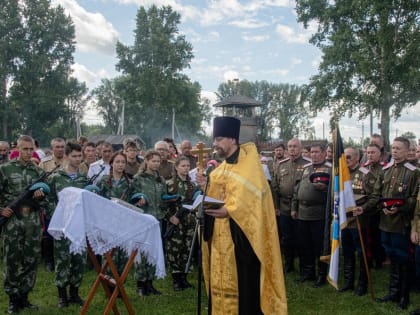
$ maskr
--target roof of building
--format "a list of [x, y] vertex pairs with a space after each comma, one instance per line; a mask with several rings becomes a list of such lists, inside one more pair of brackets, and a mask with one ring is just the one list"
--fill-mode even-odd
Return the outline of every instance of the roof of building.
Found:
[[223, 99], [223, 100], [213, 105], [213, 106], [218, 107], [227, 107], [231, 106], [244, 107], [252, 107], [261, 106], [264, 104], [250, 97], [239, 95], [235, 95]]

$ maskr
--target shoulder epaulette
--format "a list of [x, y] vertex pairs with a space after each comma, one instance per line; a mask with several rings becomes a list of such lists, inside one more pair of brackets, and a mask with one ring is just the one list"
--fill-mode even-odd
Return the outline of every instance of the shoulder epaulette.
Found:
[[283, 159], [277, 162], [278, 166], [279, 165], [285, 162], [290, 160], [290, 157]]
[[366, 175], [367, 174], [369, 173], [369, 169], [365, 168], [367, 167], [361, 166], [359, 169], [360, 172]]
[[367, 161], [361, 165], [363, 166], [361, 167], [366, 167], [370, 165], [370, 161], [369, 160]]
[[44, 163], [52, 160], [54, 158], [51, 156], [52, 155], [48, 156], [42, 159], [41, 162]]
[[324, 164], [329, 167], [333, 167], [332, 166], [331, 162], [328, 161], [327, 160]]
[[311, 162], [313, 161], [309, 158], [304, 156], [302, 156], [302, 159], [309, 162]]
[[408, 162], [407, 161], [404, 165], [406, 168], [412, 171], [416, 170], [417, 168], [415, 166]]
[[311, 161], [310, 163], [308, 163], [304, 165], [303, 164], [303, 168], [306, 168], [312, 165], [313, 165]]
[[394, 160], [391, 161], [385, 165], [384, 165], [382, 169], [385, 170], [389, 168], [394, 165]]

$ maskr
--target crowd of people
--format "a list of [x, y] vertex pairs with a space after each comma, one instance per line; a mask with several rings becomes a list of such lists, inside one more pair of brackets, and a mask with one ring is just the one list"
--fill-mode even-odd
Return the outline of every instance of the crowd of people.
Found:
[[[84, 305], [79, 293], [86, 263], [86, 255], [70, 253], [70, 240], [54, 240], [47, 232], [61, 190], [70, 186], [90, 190], [106, 198], [117, 198], [137, 206], [160, 221], [167, 265], [172, 277], [173, 289], [177, 291], [191, 288], [185, 268], [192, 242], [196, 218], [194, 213], [183, 208], [182, 204], [191, 204], [208, 184], [208, 196], [223, 200], [224, 204], [220, 209], [206, 209], [204, 218], [203, 267], [210, 307], [214, 314], [287, 314], [283, 273], [289, 273], [298, 268], [298, 283], [312, 281], [314, 289], [322, 286], [327, 282], [328, 264], [321, 258], [329, 254], [329, 231], [331, 203], [330, 185], [333, 165], [333, 147], [319, 142], [306, 147], [296, 137], [274, 148], [272, 158], [260, 157], [254, 144], [239, 144], [239, 120], [229, 117], [217, 117], [214, 122], [212, 152], [203, 159], [217, 158], [221, 163], [209, 176], [209, 181], [197, 170], [198, 162], [190, 140], [185, 140], [177, 147], [170, 137], [156, 142], [153, 148], [144, 153], [133, 139], [125, 139], [122, 150], [115, 151], [110, 142], [93, 143], [82, 137], [76, 141], [66, 141], [60, 137], [52, 139], [47, 153], [30, 136], [20, 136], [15, 143], [0, 141], [0, 214], [4, 252], [4, 289], [9, 298], [8, 314], [17, 313], [24, 309], [37, 309], [27, 298], [35, 284], [38, 257], [42, 257], [46, 270], [55, 273], [59, 309], [72, 304]], [[418, 291], [420, 284], [420, 205], [418, 198], [420, 150], [415, 143], [399, 136], [393, 140], [391, 152], [386, 152], [382, 136], [374, 134], [364, 152], [351, 146], [344, 151], [357, 207], [348, 214], [347, 227], [340, 232], [344, 261], [342, 270], [344, 281], [338, 292], [354, 292], [358, 297], [367, 294], [370, 268], [382, 268], [389, 265], [389, 292], [377, 302], [394, 302], [402, 309], [408, 308], [410, 291]], [[138, 296], [158, 295], [162, 293], [153, 286], [155, 268], [144, 258], [134, 265]], [[127, 253], [117, 248], [112, 256], [120, 274], [128, 259]], [[24, 191], [30, 191], [31, 195], [16, 202]], [[363, 258], [363, 248], [367, 254], [367, 265]], [[420, 314], [420, 309], [411, 313]]]
[[[347, 215], [347, 225], [341, 232], [341, 244], [344, 261], [342, 270], [344, 281], [338, 292], [354, 291], [355, 296], [365, 295], [368, 290], [368, 276], [371, 268], [381, 268], [385, 265], [389, 265], [389, 292], [384, 297], [376, 298], [378, 302], [394, 302], [402, 309], [408, 309], [410, 291], [420, 291], [420, 257], [419, 228], [420, 224], [419, 181], [419, 169], [420, 153], [415, 142], [399, 136], [393, 140], [390, 153], [385, 150], [383, 138], [375, 133], [365, 151], [352, 147], [345, 148], [344, 152], [356, 205]], [[333, 206], [329, 186], [333, 173], [333, 149], [331, 144], [314, 143], [308, 148], [304, 149], [299, 139], [293, 138], [288, 141], [286, 146], [282, 144], [275, 148], [273, 161], [264, 161], [270, 171], [271, 184], [278, 222], [279, 237], [284, 258], [284, 270], [287, 274], [295, 269], [295, 258], [299, 258], [299, 266], [297, 282], [313, 281], [313, 287], [318, 288], [326, 283], [328, 266], [323, 258], [330, 254], [329, 231]], [[420, 314], [419, 308], [410, 314]], [[366, 265], [363, 255], [366, 250]], [[358, 265], [358, 280], [355, 278]], [[305, 149], [310, 155], [304, 155]]]

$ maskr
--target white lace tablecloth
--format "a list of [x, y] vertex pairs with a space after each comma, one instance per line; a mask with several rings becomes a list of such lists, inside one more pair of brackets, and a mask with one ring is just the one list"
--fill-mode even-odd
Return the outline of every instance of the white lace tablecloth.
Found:
[[128, 254], [135, 250], [140, 251], [136, 258], [137, 263], [141, 258], [140, 252], [147, 258], [150, 263], [156, 266], [156, 275], [159, 279], [165, 276], [165, 266], [159, 222], [153, 216], [134, 211], [86, 190], [72, 187], [68, 187], [58, 193], [59, 201], [49, 226], [48, 232], [56, 239], [65, 237], [71, 241], [70, 249], [71, 253], [81, 253], [87, 249], [86, 237], [95, 253], [101, 255], [113, 248], [118, 247], [123, 248]]

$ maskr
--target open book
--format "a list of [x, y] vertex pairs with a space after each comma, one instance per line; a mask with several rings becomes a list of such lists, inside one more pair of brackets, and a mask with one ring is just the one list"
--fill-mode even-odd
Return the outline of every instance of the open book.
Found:
[[[223, 206], [224, 204], [224, 202], [220, 200], [216, 199], [206, 196], [204, 202], [204, 208], [206, 209], [210, 208], [215, 209], [217, 209]], [[183, 208], [188, 209], [191, 211], [193, 211], [197, 209], [200, 205], [203, 199], [203, 195], [199, 195], [194, 201], [192, 205], [182, 204]]]

